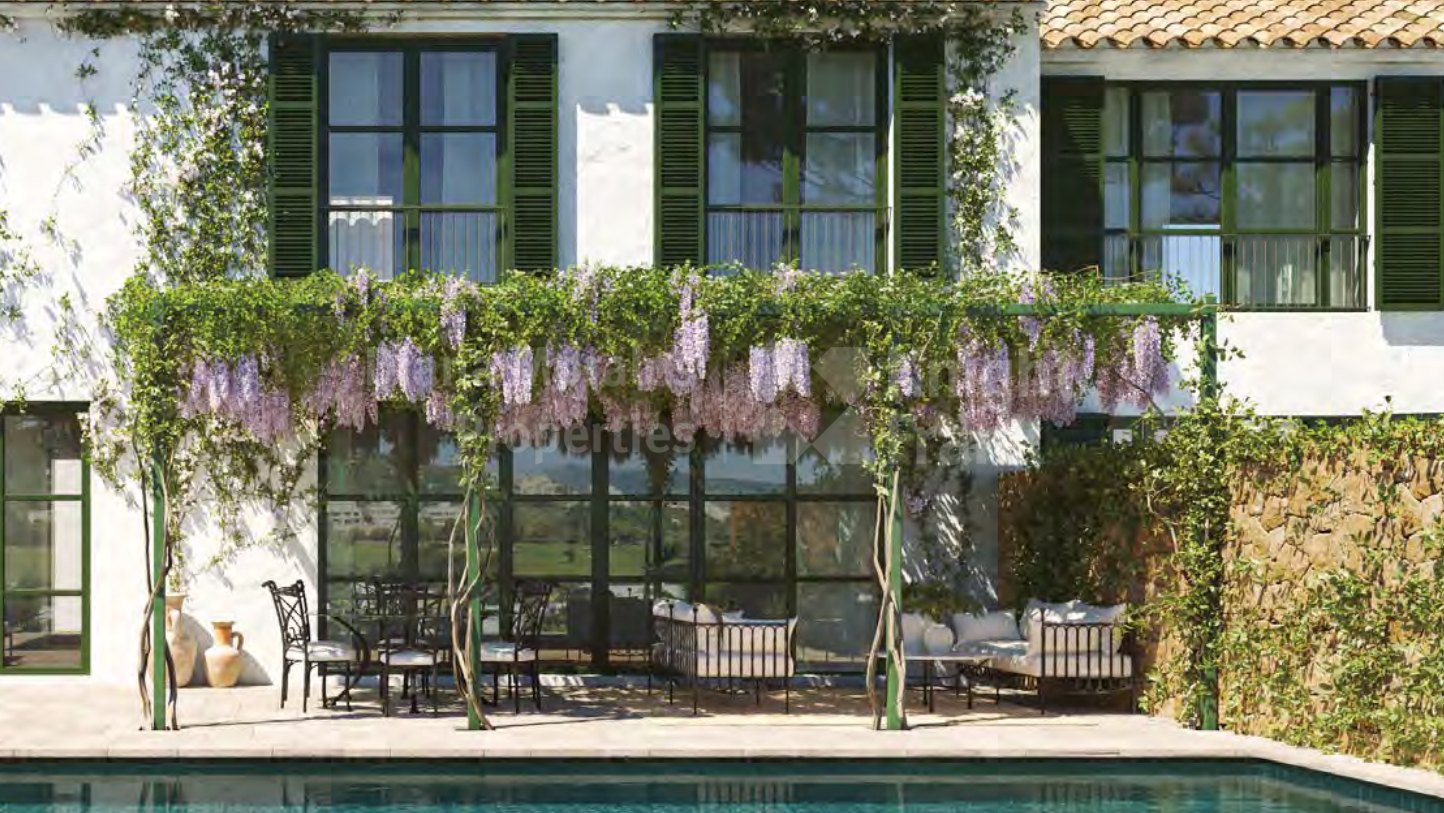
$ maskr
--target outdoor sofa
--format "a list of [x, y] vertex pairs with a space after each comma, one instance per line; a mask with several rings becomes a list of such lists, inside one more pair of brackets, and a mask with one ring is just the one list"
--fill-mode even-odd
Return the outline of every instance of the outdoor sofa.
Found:
[[[1000, 690], [1005, 686], [1035, 692], [1040, 712], [1046, 712], [1046, 689], [1056, 689], [1069, 694], [1110, 694], [1128, 692], [1132, 709], [1136, 707], [1138, 687], [1131, 639], [1124, 624], [1127, 605], [1095, 606], [1076, 600], [1063, 603], [1048, 603], [1033, 599], [1026, 604], [1020, 619], [1012, 611], [1000, 610], [978, 614], [955, 613], [949, 636], [918, 622], [904, 623], [904, 648], [920, 648], [932, 654], [977, 656], [977, 664], [966, 668], [970, 697], [974, 680], [980, 679]], [[909, 634], [927, 636], [909, 644]], [[950, 637], [954, 640], [946, 649], [940, 645]]]
[[779, 681], [784, 689], [784, 711], [790, 713], [790, 690], [795, 671], [795, 644], [796, 618], [772, 620], [746, 619], [741, 612], [720, 612], [707, 605], [674, 600], [662, 600], [653, 605], [652, 614], [657, 640], [650, 650], [649, 691], [653, 674], [663, 678], [667, 684], [669, 703], [674, 701], [675, 688], [681, 684], [692, 692], [693, 714], [697, 714], [699, 689], [704, 686], [729, 691], [751, 684], [759, 705], [764, 684]]

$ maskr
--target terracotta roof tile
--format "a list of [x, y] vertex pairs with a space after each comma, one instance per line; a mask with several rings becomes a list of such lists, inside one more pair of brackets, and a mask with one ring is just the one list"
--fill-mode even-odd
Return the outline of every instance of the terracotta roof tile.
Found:
[[1041, 34], [1045, 47], [1221, 47], [1252, 45], [1267, 47], [1444, 47], [1444, 0], [1049, 0], [1041, 21]]

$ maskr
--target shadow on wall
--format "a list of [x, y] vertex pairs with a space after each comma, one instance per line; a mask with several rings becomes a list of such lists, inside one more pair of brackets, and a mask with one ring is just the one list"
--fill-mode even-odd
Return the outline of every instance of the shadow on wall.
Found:
[[1377, 312], [1382, 335], [1389, 346], [1414, 347], [1444, 347], [1444, 312], [1428, 311], [1414, 312]]

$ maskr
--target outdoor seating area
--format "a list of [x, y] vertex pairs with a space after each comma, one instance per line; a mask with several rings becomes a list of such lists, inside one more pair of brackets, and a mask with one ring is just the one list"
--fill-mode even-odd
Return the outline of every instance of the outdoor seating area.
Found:
[[[1137, 707], [1133, 640], [1124, 622], [1127, 605], [1096, 606], [1077, 600], [1055, 604], [1031, 599], [1020, 614], [1010, 610], [955, 614], [944, 624], [917, 613], [903, 613], [901, 623], [907, 689], [920, 691], [927, 711], [933, 714], [940, 689], [965, 698], [970, 711], [979, 690], [989, 689], [994, 703], [1027, 701], [1046, 714], [1050, 696], [1126, 696], [1128, 711]], [[321, 680], [321, 707], [354, 710], [357, 688], [373, 677], [380, 715], [392, 716], [398, 703], [406, 703], [413, 715], [428, 706], [432, 715], [461, 703], [453, 667], [450, 602], [442, 585], [376, 581], [357, 586], [354, 615], [321, 614], [338, 638], [317, 639], [303, 581], [284, 587], [267, 582], [285, 645], [279, 680], [282, 709], [293, 691], [291, 668], [300, 666], [301, 712], [307, 713], [313, 675]], [[791, 714], [797, 684], [859, 687], [858, 675], [800, 675], [798, 663], [799, 618], [751, 618], [741, 611], [665, 598], [651, 606], [651, 636], [645, 667], [647, 694], [663, 690], [668, 708], [675, 704], [679, 692], [690, 699], [690, 714], [699, 715], [709, 692], [735, 709], [737, 697], [760, 709], [765, 697], [779, 700], [783, 714]], [[521, 713], [524, 694], [535, 712], [543, 711], [545, 628], [549, 612], [562, 612], [565, 605], [553, 606], [554, 583], [524, 579], [512, 586], [508, 614], [488, 626], [506, 633], [483, 639], [477, 653], [478, 681], [491, 680], [490, 692], [481, 691], [482, 703], [499, 707], [505, 687], [513, 713]], [[499, 616], [500, 605], [493, 589], [482, 602], [488, 614]], [[340, 692], [327, 691], [339, 681]], [[707, 703], [714, 712], [725, 706]]]
[[[353, 693], [365, 675], [376, 676], [379, 709], [384, 717], [393, 715], [392, 677], [400, 677], [400, 699], [409, 701], [411, 714], [419, 713], [420, 698], [426, 697], [434, 717], [440, 711], [440, 686], [453, 680], [451, 605], [444, 585], [377, 580], [356, 585], [356, 612], [348, 619], [332, 613], [319, 616], [347, 633], [349, 640], [318, 640], [314, 635], [304, 581], [283, 587], [270, 580], [263, 584], [272, 598], [283, 643], [283, 657], [280, 673], [280, 705], [284, 709], [290, 692], [290, 674], [293, 666], [300, 666], [303, 714], [308, 708], [313, 673], [320, 677], [322, 707], [331, 707], [344, 702], [349, 712], [354, 708]], [[484, 671], [492, 673], [491, 705], [499, 704], [503, 675], [515, 708], [519, 713], [523, 676], [529, 681], [532, 704], [542, 710], [539, 635], [554, 585], [536, 580], [516, 584], [509, 618], [511, 634], [482, 642], [478, 655]], [[343, 688], [333, 699], [327, 695], [327, 674], [339, 675]]]

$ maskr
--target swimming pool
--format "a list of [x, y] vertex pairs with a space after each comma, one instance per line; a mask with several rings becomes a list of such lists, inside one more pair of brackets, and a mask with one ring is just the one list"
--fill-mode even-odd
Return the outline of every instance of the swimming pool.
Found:
[[411, 762], [23, 763], [0, 764], [0, 812], [29, 813], [166, 810], [172, 813], [215, 813], [243, 808], [254, 813], [301, 809], [340, 813], [445, 813], [480, 808], [497, 813], [681, 813], [685, 811], [756, 813], [1242, 813], [1444, 812], [1443, 800], [1260, 761], [1172, 761], [1069, 760], [900, 762], [894, 761], [710, 762], [692, 761]]

